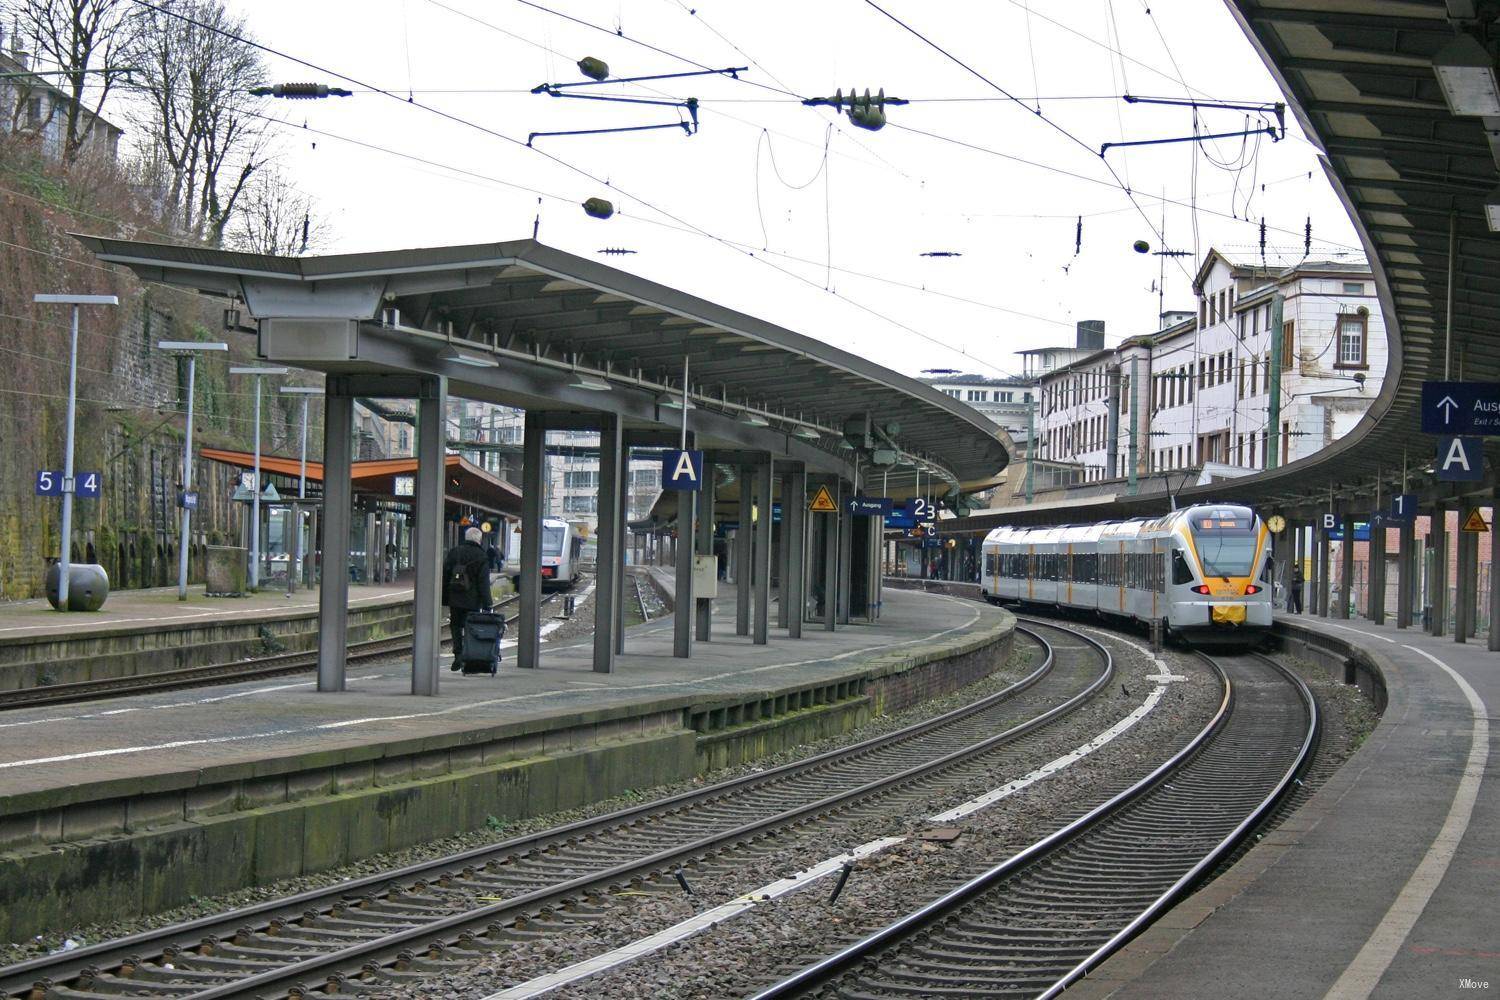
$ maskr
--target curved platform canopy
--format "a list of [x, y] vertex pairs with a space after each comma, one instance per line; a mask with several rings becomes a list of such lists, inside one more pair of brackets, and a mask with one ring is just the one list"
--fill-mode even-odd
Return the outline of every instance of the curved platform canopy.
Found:
[[[1459, 89], [1469, 85], [1451, 75], [1456, 68], [1495, 81], [1496, 44], [1500, 37], [1495, 4], [1472, 0], [1225, 0], [1286, 95], [1306, 135], [1324, 151], [1324, 168], [1359, 231], [1375, 275], [1390, 344], [1388, 371], [1381, 391], [1356, 429], [1324, 451], [1274, 471], [1182, 493], [1185, 498], [1211, 494], [1261, 502], [1327, 501], [1331, 489], [1345, 498], [1369, 494], [1378, 481], [1388, 490], [1400, 482], [1403, 460], [1414, 477], [1408, 486], [1429, 481], [1436, 439], [1421, 433], [1421, 383], [1445, 378], [1445, 362], [1453, 379], [1500, 381], [1500, 240], [1486, 218], [1500, 218], [1500, 107], [1481, 115], [1454, 104], [1439, 77], [1440, 70]], [[1477, 49], [1488, 68], [1461, 65]], [[1451, 355], [1447, 350], [1451, 264]]]
[[[945, 530], [975, 531], [1007, 523], [1051, 523], [1158, 514], [1171, 502], [1242, 501], [1267, 509], [1325, 511], [1333, 497], [1368, 504], [1403, 487], [1410, 492], [1453, 497], [1464, 487], [1489, 493], [1498, 451], [1486, 445], [1488, 475], [1483, 482], [1436, 485], [1432, 471], [1438, 439], [1421, 432], [1421, 383], [1451, 376], [1452, 380], [1500, 381], [1500, 234], [1500, 196], [1500, 115], [1458, 113], [1438, 76], [1437, 67], [1473, 73], [1482, 88], [1494, 85], [1500, 6], [1480, 0], [1225, 0], [1281, 87], [1307, 136], [1322, 150], [1325, 173], [1350, 214], [1372, 265], [1389, 340], [1389, 360], [1382, 388], [1357, 426], [1326, 449], [1275, 470], [1194, 486], [1200, 470], [1147, 477], [1132, 496], [1122, 480], [1091, 483], [1058, 502], [985, 513], [944, 523]], [[1450, 283], [1452, 292], [1451, 355], [1448, 350]], [[1452, 86], [1467, 87], [1463, 77], [1450, 76]]]
[[352, 379], [446, 375], [452, 395], [547, 412], [549, 427], [586, 426], [589, 413], [617, 412], [631, 431], [661, 431], [661, 444], [675, 446], [686, 363], [692, 410], [688, 418], [699, 448], [757, 450], [806, 462], [810, 471], [851, 474], [855, 463], [887, 462], [893, 495], [912, 493], [918, 473], [966, 493], [996, 484], [1012, 449], [1008, 436], [976, 411], [920, 382], [803, 335], [619, 270], [530, 241], [296, 258], [279, 257], [79, 235], [77, 239], [102, 261], [128, 266], [141, 278], [238, 299], [258, 325], [261, 357]]

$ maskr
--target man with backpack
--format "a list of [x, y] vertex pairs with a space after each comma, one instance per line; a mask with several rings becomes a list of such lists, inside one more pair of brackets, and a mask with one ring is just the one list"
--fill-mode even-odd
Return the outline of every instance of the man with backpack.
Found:
[[462, 541], [447, 552], [443, 567], [443, 604], [450, 609], [450, 628], [453, 642], [454, 660], [451, 670], [458, 671], [462, 668], [462, 655], [465, 624], [471, 611], [489, 611], [492, 603], [489, 575], [489, 558], [481, 544], [483, 536], [480, 528], [471, 526], [465, 530]]

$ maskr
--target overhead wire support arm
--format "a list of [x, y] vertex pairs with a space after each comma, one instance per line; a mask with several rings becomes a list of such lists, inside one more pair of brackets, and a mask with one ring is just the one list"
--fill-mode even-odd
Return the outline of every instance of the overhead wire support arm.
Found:
[[[575, 88], [611, 84], [633, 83], [692, 77], [727, 75], [734, 79], [738, 79], [738, 73], [748, 71], [749, 67], [742, 66], [673, 73], [648, 75], [624, 78], [616, 77], [608, 77], [568, 83], [543, 83], [532, 89], [533, 94], [547, 93], [553, 96], [571, 96], [554, 92]], [[627, 100], [623, 98], [606, 98], [604, 99]]]
[[595, 60], [580, 60], [580, 69], [593, 78], [569, 83], [544, 83], [532, 88], [532, 94], [545, 94], [552, 97], [590, 100], [603, 102], [675, 108], [687, 112], [690, 120], [657, 124], [577, 130], [540, 131], [529, 133], [526, 146], [532, 146], [536, 138], [550, 136], [597, 135], [680, 128], [689, 136], [696, 134], [699, 127], [697, 98], [692, 97], [681, 100], [593, 94], [573, 93], [573, 88], [610, 84], [633, 83], [690, 77], [727, 75], [735, 79], [749, 67], [734, 67], [623, 78], [609, 77], [607, 65]]
[[1160, 139], [1141, 140], [1103, 143], [1100, 148], [1100, 157], [1104, 156], [1110, 148], [1136, 147], [1187, 142], [1199, 142], [1213, 139], [1243, 137], [1261, 134], [1270, 135], [1274, 141], [1280, 141], [1277, 126], [1269, 125], [1258, 129], [1244, 129], [1227, 132], [1195, 135]]

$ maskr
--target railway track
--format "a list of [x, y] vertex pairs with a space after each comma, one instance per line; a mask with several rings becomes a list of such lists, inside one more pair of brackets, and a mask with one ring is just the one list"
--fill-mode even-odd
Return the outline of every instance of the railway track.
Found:
[[[63, 704], [136, 694], [162, 692], [189, 688], [272, 678], [316, 669], [317, 651], [274, 654], [230, 662], [95, 680], [21, 688], [0, 693], [0, 711]], [[373, 661], [411, 651], [413, 634], [407, 633], [349, 644], [347, 658], [350, 663]], [[554, 592], [543, 597], [543, 607], [564, 592]], [[511, 596], [496, 606], [505, 608], [519, 599]], [[511, 625], [518, 616], [511, 616], [506, 623]], [[442, 639], [444, 648], [450, 644], [448, 639]]]
[[798, 825], [856, 815], [859, 809], [888, 812], [920, 785], [962, 784], [1003, 765], [1006, 757], [1105, 687], [1113, 676], [1113, 662], [1103, 645], [1059, 625], [1038, 625], [1023, 632], [1044, 652], [1040, 667], [1004, 690], [932, 720], [798, 762], [463, 854], [0, 969], [0, 997], [88, 1000], [144, 990], [166, 996], [216, 998], [302, 996], [319, 989], [344, 993], [412, 980], [507, 946], [529, 933], [529, 919], [555, 908], [589, 911], [596, 894], [610, 885], [674, 872], [681, 866], [753, 846], [757, 840]]
[[1257, 654], [1223, 659], [1205, 657], [1226, 679], [1226, 695], [1217, 715], [1191, 743], [1147, 777], [1075, 821], [928, 904], [757, 994], [753, 1000], [802, 997], [872, 1000], [936, 996], [1052, 998], [1062, 992], [1197, 885], [1271, 813], [1310, 760], [1319, 725], [1316, 703], [1304, 682], [1269, 658]]

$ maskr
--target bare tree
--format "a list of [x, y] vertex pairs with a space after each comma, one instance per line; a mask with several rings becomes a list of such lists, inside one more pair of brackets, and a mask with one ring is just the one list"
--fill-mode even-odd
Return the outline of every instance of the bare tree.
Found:
[[248, 40], [243, 18], [231, 17], [220, 0], [165, 0], [160, 9], [144, 8], [130, 57], [143, 85], [143, 99], [134, 119], [150, 138], [143, 159], [154, 164], [163, 189], [160, 193], [186, 232], [216, 245], [222, 241], [239, 199], [259, 165], [266, 141], [265, 121], [259, 113], [264, 101], [249, 94], [249, 88], [264, 81], [265, 68], [259, 52]]
[[225, 243], [232, 248], [260, 254], [290, 256], [320, 251], [330, 244], [331, 236], [325, 219], [317, 212], [313, 198], [290, 181], [279, 168], [272, 167], [258, 170], [245, 188], [237, 214], [226, 232]]
[[137, 21], [135, 4], [128, 0], [6, 0], [4, 7], [19, 35], [35, 40], [37, 61], [47, 60], [61, 70], [58, 84], [71, 98], [67, 105], [63, 150], [64, 162], [73, 163], [89, 139], [92, 120], [99, 115], [122, 69], [121, 56], [131, 48]]

